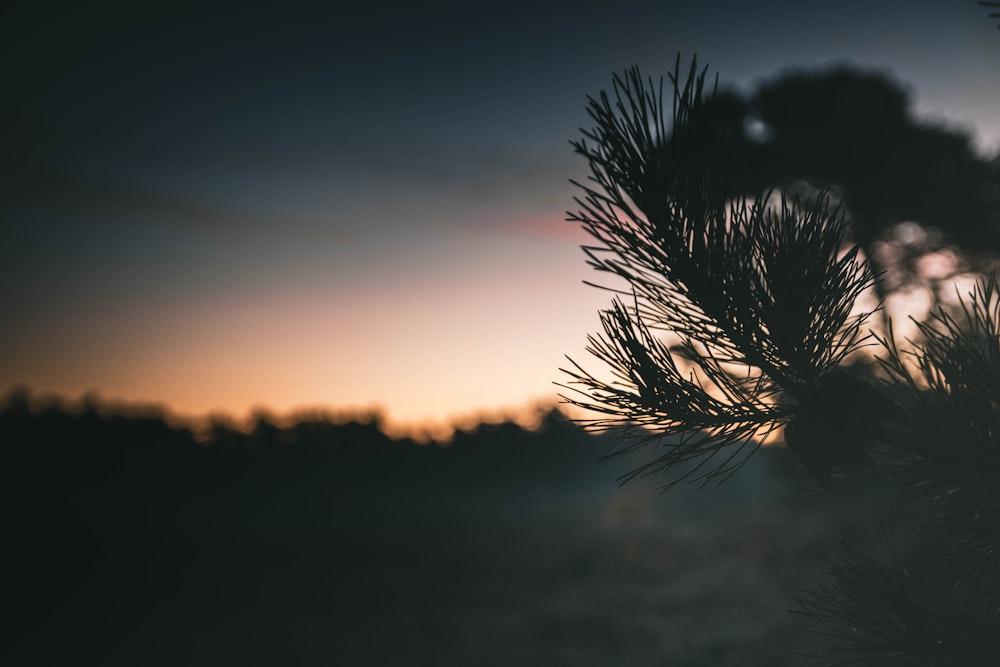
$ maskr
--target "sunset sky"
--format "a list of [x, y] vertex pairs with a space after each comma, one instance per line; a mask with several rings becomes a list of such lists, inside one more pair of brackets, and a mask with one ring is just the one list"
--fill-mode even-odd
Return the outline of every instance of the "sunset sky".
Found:
[[815, 66], [843, 60], [890, 71], [913, 90], [919, 113], [973, 130], [984, 152], [1000, 147], [1000, 32], [973, 0], [705, 2], [701, 0], [591, 2], [396, 3], [217, 3], [16, 3], [0, 11], [0, 78], [3, 82], [0, 178], [0, 391], [18, 383], [72, 397], [91, 389], [106, 397], [159, 402], [183, 414], [326, 406], [337, 409], [381, 407], [393, 424], [411, 426], [554, 399], [565, 354], [586, 361], [583, 347], [608, 296], [584, 285], [583, 234], [564, 219], [585, 166], [568, 144], [586, 124], [585, 97], [607, 87], [612, 74], [634, 64], [657, 75], [672, 65], [676, 53], [699, 56], [723, 81], [746, 89], [790, 66]]

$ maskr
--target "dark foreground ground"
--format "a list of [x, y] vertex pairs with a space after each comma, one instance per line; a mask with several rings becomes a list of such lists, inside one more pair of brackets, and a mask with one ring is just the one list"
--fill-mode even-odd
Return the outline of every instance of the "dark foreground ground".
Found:
[[146, 665], [553, 666], [815, 665], [801, 656], [829, 642], [800, 628], [810, 623], [790, 613], [793, 591], [823, 577], [828, 548], [842, 535], [862, 544], [878, 532], [872, 491], [806, 497], [813, 488], [783, 450], [762, 450], [738, 476], [719, 489], [682, 487], [658, 496], [654, 481], [642, 480], [618, 489], [614, 481], [630, 461], [594, 462], [611, 444], [576, 433], [554, 416], [538, 434], [507, 424], [463, 436], [447, 450], [389, 441], [373, 425], [331, 426], [289, 444], [288, 434], [258, 429], [255, 440], [234, 435], [210, 449], [193, 445], [188, 436], [148, 422], [122, 435], [123, 421], [65, 419], [56, 429], [53, 416], [6, 411], [3, 423], [8, 459], [5, 506], [7, 533], [6, 597], [19, 619], [4, 631], [3, 665]]

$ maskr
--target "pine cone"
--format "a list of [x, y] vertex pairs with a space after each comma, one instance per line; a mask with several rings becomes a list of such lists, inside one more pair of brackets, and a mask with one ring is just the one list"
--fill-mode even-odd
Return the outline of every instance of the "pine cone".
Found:
[[798, 397], [798, 405], [794, 418], [785, 426], [785, 440], [789, 449], [799, 460], [807, 471], [828, 489], [832, 489], [831, 471], [835, 467], [850, 464], [870, 466], [871, 462], [867, 452], [874, 446], [878, 437], [880, 421], [901, 417], [902, 413], [898, 406], [867, 383], [837, 370], [822, 378], [818, 384]]

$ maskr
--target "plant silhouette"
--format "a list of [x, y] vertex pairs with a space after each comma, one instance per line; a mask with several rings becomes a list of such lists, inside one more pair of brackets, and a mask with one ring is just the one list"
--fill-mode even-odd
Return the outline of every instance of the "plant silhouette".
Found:
[[[979, 5], [986, 7], [1000, 7], [1000, 3], [982, 0], [980, 0]], [[992, 12], [987, 15], [991, 18], [1000, 18], [1000, 12]]]
[[[888, 73], [843, 65], [811, 70], [788, 70], [763, 82], [747, 95], [716, 87], [710, 95], [700, 95], [691, 111], [679, 110], [682, 125], [651, 150], [661, 153], [656, 159], [665, 165], [682, 154], [686, 170], [711, 173], [711, 192], [722, 202], [741, 196], [754, 197], [768, 187], [780, 187], [784, 192], [806, 198], [821, 192], [845, 205], [851, 238], [861, 246], [876, 276], [892, 268], [892, 279], [874, 283], [880, 296], [919, 280], [918, 258], [946, 248], [962, 257], [953, 270], [982, 267], [992, 260], [1000, 245], [1000, 163], [978, 156], [970, 135], [961, 129], [917, 119], [909, 92]], [[890, 267], [877, 248], [899, 223], [916, 223], [933, 232], [898, 248]], [[645, 165], [632, 168], [632, 178], [657, 178]], [[704, 81], [691, 84], [704, 87]]]
[[[1000, 431], [1000, 287], [996, 274], [983, 276], [954, 312], [938, 306], [918, 326], [920, 342], [897, 341], [889, 319], [884, 333], [868, 329], [879, 306], [862, 306], [865, 293], [883, 297], [887, 290], [872, 266], [876, 239], [893, 223], [913, 219], [942, 228], [952, 243], [996, 248], [998, 211], [993, 163], [976, 157], [965, 134], [914, 122], [904, 91], [883, 75], [843, 68], [813, 73], [792, 72], [765, 84], [747, 102], [708, 84], [707, 68], [681, 68], [680, 56], [665, 85], [633, 69], [613, 79], [613, 88], [588, 102], [594, 126], [573, 144], [592, 172], [570, 217], [594, 238], [584, 249], [591, 267], [615, 278], [613, 304], [601, 313], [602, 333], [591, 337], [588, 350], [608, 371], [595, 375], [574, 362], [564, 386], [566, 401], [597, 413], [584, 427], [617, 430], [623, 441], [618, 453], [652, 452], [623, 479], [656, 474], [672, 475], [664, 485], [721, 483], [736, 474], [765, 441], [782, 439], [808, 474], [827, 490], [867, 477], [890, 482], [928, 514], [920, 534], [927, 551], [957, 557], [911, 576], [889, 530], [890, 565], [845, 546], [830, 566], [833, 582], [798, 594], [799, 611], [840, 643], [830, 648], [828, 664], [996, 664], [1000, 659], [1000, 569], [994, 556], [1000, 543], [1000, 464], [996, 436]], [[744, 121], [753, 112], [761, 124], [755, 134]]]
[[[909, 95], [887, 75], [842, 66], [820, 71], [791, 71], [759, 87], [752, 105], [770, 136], [763, 146], [763, 171], [774, 185], [789, 187], [797, 181], [821, 188], [835, 188], [851, 217], [853, 239], [862, 246], [876, 275], [886, 269], [875, 245], [893, 225], [911, 220], [940, 231], [937, 243], [917, 250], [925, 253], [945, 247], [974, 250], [964, 252], [968, 259], [980, 259], [1000, 248], [1000, 176], [995, 162], [978, 157], [967, 133], [948, 127], [915, 120]], [[917, 277], [911, 263], [900, 266], [899, 282], [904, 285]], [[875, 286], [884, 297], [884, 281]]]

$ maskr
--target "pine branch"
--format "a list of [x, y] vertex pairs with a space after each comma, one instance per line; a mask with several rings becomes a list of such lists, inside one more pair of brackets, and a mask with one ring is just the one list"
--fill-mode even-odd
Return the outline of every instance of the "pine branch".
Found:
[[[1000, 3], [990, 1], [981, 0], [977, 3], [981, 6], [988, 7], [1000, 7]], [[1000, 12], [992, 12], [988, 14], [988, 18], [1000, 18]]]
[[958, 556], [962, 558], [955, 581], [956, 588], [964, 587], [1000, 612], [1000, 484], [995, 477], [953, 467], [934, 467], [927, 465], [920, 471], [924, 474], [910, 483], [924, 491], [930, 518], [920, 530], [920, 536], [929, 556], [936, 557]]
[[959, 298], [954, 313], [938, 307], [926, 321], [915, 321], [920, 341], [907, 340], [907, 347], [901, 350], [891, 328], [879, 341], [884, 353], [877, 359], [888, 374], [905, 417], [898, 422], [890, 442], [901, 458], [909, 458], [916, 463], [904, 478], [904, 483], [920, 491], [931, 516], [920, 533], [932, 555], [962, 555], [972, 559], [964, 580], [977, 582], [986, 595], [1000, 595], [1000, 402], [1000, 294], [995, 273], [981, 278], [969, 294]]
[[[892, 561], [888, 566], [847, 546], [830, 565], [833, 583], [798, 593], [799, 612], [821, 623], [823, 631], [843, 643], [832, 648], [828, 665], [862, 664], [899, 665], [996, 664], [1000, 656], [1000, 575], [996, 556], [1000, 538], [1000, 326], [1000, 286], [995, 275], [983, 280], [954, 312], [939, 307], [927, 321], [915, 321], [920, 342], [898, 347], [890, 322], [884, 338], [864, 330], [873, 311], [857, 312], [858, 297], [876, 284], [866, 260], [848, 240], [847, 214], [824, 192], [801, 201], [769, 189], [753, 192], [719, 121], [733, 121], [724, 97], [695, 61], [682, 73], [679, 57], [668, 79], [672, 92], [664, 103], [664, 79], [643, 78], [636, 67], [614, 78], [611, 91], [589, 99], [588, 113], [596, 125], [572, 145], [591, 167], [569, 219], [580, 223], [594, 241], [583, 248], [592, 269], [613, 279], [614, 303], [601, 314], [602, 333], [589, 337], [588, 352], [606, 367], [611, 379], [591, 373], [571, 359], [563, 399], [600, 415], [582, 422], [587, 429], [619, 429], [623, 443], [612, 455], [643, 451], [648, 459], [620, 479], [670, 472], [666, 488], [682, 480], [721, 483], [737, 471], [763, 441], [782, 428], [787, 446], [812, 476], [830, 489], [834, 468], [902, 463], [917, 489], [929, 498], [934, 515], [922, 534], [937, 551], [970, 555], [976, 559], [967, 582], [987, 582], [971, 599], [938, 599], [913, 583], [890, 542]], [[878, 362], [887, 378], [873, 385], [845, 372], [850, 355], [871, 343], [882, 347]]]
[[935, 598], [915, 584], [901, 562], [889, 534], [891, 562], [885, 565], [869, 555], [847, 545], [834, 553], [829, 568], [832, 584], [815, 583], [813, 590], [799, 590], [793, 598], [797, 605], [795, 612], [820, 624], [813, 630], [840, 642], [831, 646], [825, 658], [827, 667], [862, 664], [883, 666], [898, 665], [936, 667], [942, 665], [978, 665], [997, 664], [1000, 659], [1000, 619], [978, 615]]
[[877, 339], [885, 353], [876, 358], [898, 387], [896, 400], [903, 406], [909, 428], [893, 443], [900, 449], [942, 465], [953, 465], [978, 473], [989, 473], [1000, 478], [1000, 333], [1000, 297], [996, 274], [981, 279], [967, 297], [959, 299], [958, 314], [954, 315], [939, 307], [927, 321], [914, 321], [922, 341], [907, 340], [908, 347], [901, 351], [890, 329], [885, 338]]
[[[854, 314], [855, 301], [874, 281], [855, 247], [846, 247], [847, 216], [823, 193], [802, 204], [768, 190], [751, 199], [730, 196], [732, 183], [742, 180], [724, 165], [704, 163], [703, 155], [712, 135], [701, 120], [717, 92], [706, 93], [706, 70], [698, 70], [694, 59], [683, 82], [678, 61], [672, 74], [672, 119], [665, 119], [662, 81], [644, 80], [635, 68], [615, 78], [612, 92], [590, 100], [589, 115], [598, 124], [573, 145], [589, 162], [592, 174], [570, 220], [580, 222], [596, 243], [583, 248], [593, 269], [624, 280], [628, 290], [612, 289], [635, 304], [627, 309], [620, 300], [602, 316], [604, 337], [591, 337], [588, 351], [609, 366], [615, 381], [599, 380], [574, 362], [568, 387], [577, 392], [565, 400], [606, 415], [588, 426], [621, 428], [630, 440], [627, 452], [650, 443], [668, 451], [632, 473], [660, 472], [697, 459], [701, 465], [728, 446], [754, 444], [756, 435], [772, 432], [793, 417], [796, 404], [808, 406], [797, 430], [802, 434], [843, 420], [843, 409], [861, 407], [846, 394], [830, 390], [837, 367], [867, 340], [861, 332], [870, 313]], [[809, 442], [796, 450], [812, 474], [829, 485], [829, 467], [863, 459], [858, 453], [836, 454], [837, 447], [868, 447], [869, 441], [852, 430], [834, 429], [843, 438], [816, 451]], [[653, 332], [671, 333], [695, 354], [689, 360], [701, 373], [684, 378], [671, 354]], [[755, 382], [729, 382], [726, 368], [736, 367]], [[700, 480], [722, 474], [709, 465]], [[846, 402], [828, 404], [831, 396]]]
[[[571, 379], [563, 387], [571, 392], [563, 397], [568, 402], [607, 416], [585, 421], [586, 428], [602, 429], [612, 426], [621, 430], [626, 444], [618, 452], [630, 451], [648, 444], [660, 445], [665, 451], [624, 478], [670, 470], [699, 459], [702, 465], [728, 446], [754, 443], [754, 436], [782, 419], [783, 412], [771, 399], [775, 389], [764, 377], [739, 378], [726, 371], [711, 357], [699, 358], [700, 375], [684, 375], [676, 363], [675, 355], [636, 318], [635, 311], [616, 299], [611, 309], [602, 313], [603, 336], [590, 336], [588, 351], [607, 365], [615, 381], [598, 379], [573, 362], [573, 369], [563, 370]], [[721, 464], [703, 471], [699, 468], [687, 470], [667, 486], [694, 475], [697, 481], [723, 478], [740, 466], [746, 457], [724, 456]]]

